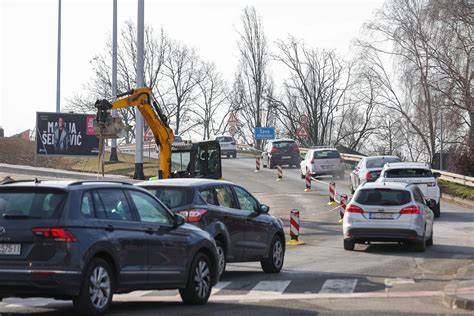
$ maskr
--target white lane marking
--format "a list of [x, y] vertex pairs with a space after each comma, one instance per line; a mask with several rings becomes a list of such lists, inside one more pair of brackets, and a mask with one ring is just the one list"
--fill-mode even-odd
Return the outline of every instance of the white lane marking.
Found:
[[119, 297], [132, 298], [130, 299], [142, 297], [147, 295], [153, 292], [152, 290], [148, 290], [144, 291], [134, 291], [129, 293], [119, 294], [118, 294], [113, 295]]
[[413, 284], [416, 282], [412, 279], [400, 278], [386, 278], [384, 282], [386, 287], [393, 287], [393, 285], [398, 284]]
[[247, 297], [253, 296], [274, 295], [281, 295], [289, 285], [292, 282], [289, 280], [282, 280], [280, 281], [260, 281], [248, 294], [247, 292]]
[[211, 292], [211, 295], [214, 295], [221, 291], [223, 289], [230, 285], [233, 282], [218, 282], [213, 288]]
[[60, 301], [52, 299], [44, 298], [7, 298], [3, 300], [3, 303], [7, 305], [4, 306], [8, 308], [30, 307], [41, 307], [46, 306], [53, 303], [63, 302], [65, 301]]
[[352, 293], [354, 290], [356, 286], [358, 280], [356, 279], [329, 279], [327, 280], [326, 280], [321, 289], [318, 293]]

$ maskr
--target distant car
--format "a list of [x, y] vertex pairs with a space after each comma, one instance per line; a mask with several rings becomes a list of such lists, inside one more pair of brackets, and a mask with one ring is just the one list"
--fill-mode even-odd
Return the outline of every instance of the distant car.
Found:
[[267, 273], [276, 273], [280, 271], [283, 265], [285, 250], [285, 237], [282, 221], [269, 214], [269, 207], [262, 204], [245, 189], [238, 185], [226, 181], [198, 179], [169, 179], [163, 180], [142, 182], [137, 185], [148, 190], [164, 203], [174, 212], [182, 215], [186, 221], [199, 227], [208, 232], [215, 238], [219, 260], [219, 276], [223, 274], [227, 262], [260, 261], [263, 271]]
[[217, 281], [217, 253], [214, 240], [207, 232], [185, 223], [182, 217], [173, 214], [160, 201], [147, 191], [128, 183], [114, 183], [102, 181], [55, 181], [33, 181], [8, 182], [0, 186], [0, 277], [0, 298], [15, 297], [49, 297], [59, 299], [72, 300], [75, 308], [83, 315], [97, 315], [105, 313], [111, 304], [114, 293], [124, 293], [137, 290], [179, 289], [182, 300], [190, 304], [203, 304], [208, 300], [212, 287]]
[[367, 182], [373, 182], [377, 180], [383, 167], [386, 163], [401, 162], [400, 158], [396, 156], [371, 156], [369, 157], [363, 157], [356, 166], [350, 175], [351, 185], [350, 187], [352, 195], [359, 185], [361, 185]]
[[273, 140], [270, 140], [265, 147], [262, 156], [262, 163], [263, 167], [274, 168], [278, 165], [282, 166], [285, 165], [297, 167], [300, 162], [300, 151], [298, 146], [294, 140], [290, 139], [277, 139]]
[[379, 177], [378, 182], [397, 182], [412, 183], [416, 184], [427, 198], [432, 199], [437, 203], [431, 207], [436, 217], [440, 217], [441, 213], [440, 206], [441, 192], [436, 180], [440, 175], [439, 173], [431, 171], [430, 165], [426, 163], [406, 162], [400, 162], [398, 163], [389, 163], [384, 166]]
[[397, 242], [414, 243], [416, 251], [424, 251], [425, 247], [433, 245], [433, 222], [434, 214], [428, 205], [434, 205], [435, 200], [426, 200], [420, 189], [415, 185], [403, 183], [390, 183], [386, 182], [376, 183], [366, 183], [358, 188], [346, 208], [343, 220], [344, 250], [354, 250], [355, 243], [376, 242]]
[[221, 147], [221, 155], [225, 155], [228, 158], [232, 157], [235, 158], [237, 157], [237, 148], [236, 143], [233, 137], [220, 135], [221, 136], [215, 136], [215, 140], [218, 141]]
[[344, 163], [337, 149], [329, 147], [316, 147], [308, 150], [303, 160], [300, 164], [300, 170], [301, 178], [305, 178], [306, 173], [309, 172], [311, 176], [331, 175], [335, 178], [344, 179], [345, 176]]

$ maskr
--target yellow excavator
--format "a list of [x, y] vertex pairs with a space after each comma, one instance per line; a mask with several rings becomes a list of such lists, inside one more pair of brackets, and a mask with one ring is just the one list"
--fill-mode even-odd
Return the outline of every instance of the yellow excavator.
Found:
[[131, 90], [121, 94], [117, 95], [117, 99], [111, 102], [105, 99], [97, 100], [95, 104], [97, 111], [94, 129], [95, 134], [99, 139], [116, 138], [123, 137], [124, 126], [120, 118], [111, 116], [110, 110], [137, 106], [152, 131], [157, 145], [159, 149], [159, 168], [157, 178], [199, 178], [222, 179], [222, 172], [220, 146], [217, 141], [204, 141], [196, 143], [173, 145], [174, 135], [172, 130], [169, 126], [167, 118], [158, 106], [152, 95], [151, 88], [146, 87]]

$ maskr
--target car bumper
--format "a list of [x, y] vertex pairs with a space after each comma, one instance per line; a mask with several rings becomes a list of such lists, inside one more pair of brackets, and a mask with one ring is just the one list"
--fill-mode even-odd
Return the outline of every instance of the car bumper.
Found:
[[28, 270], [0, 269], [0, 297], [68, 297], [78, 295], [82, 278], [80, 271], [36, 271]]
[[228, 154], [232, 154], [236, 153], [236, 149], [221, 149], [221, 154], [224, 155]]
[[358, 242], [371, 241], [393, 241], [397, 242], [404, 241], [412, 241], [419, 240], [423, 237], [414, 229], [397, 229], [375, 228], [350, 228], [345, 231], [344, 235], [344, 239]]

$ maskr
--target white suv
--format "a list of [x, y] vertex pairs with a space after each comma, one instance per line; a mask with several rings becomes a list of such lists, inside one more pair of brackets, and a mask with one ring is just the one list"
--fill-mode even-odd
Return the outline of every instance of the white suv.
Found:
[[377, 182], [400, 182], [416, 184], [421, 190], [426, 198], [435, 200], [436, 204], [432, 208], [435, 217], [440, 217], [440, 202], [441, 194], [440, 189], [437, 183], [437, 179], [440, 175], [439, 173], [431, 171], [430, 165], [426, 163], [406, 162], [399, 162], [395, 163], [386, 163]]
[[219, 136], [215, 136], [215, 140], [219, 142], [221, 149], [221, 155], [225, 155], [228, 159], [231, 156], [236, 159], [237, 153], [237, 149], [235, 140], [231, 136], [217, 135]]
[[334, 178], [338, 176], [341, 180], [345, 178], [344, 163], [337, 149], [329, 147], [314, 147], [309, 149], [305, 156], [304, 160], [300, 164], [300, 168], [301, 178], [305, 178], [306, 173], [309, 172], [312, 176], [325, 175], [332, 175]]

